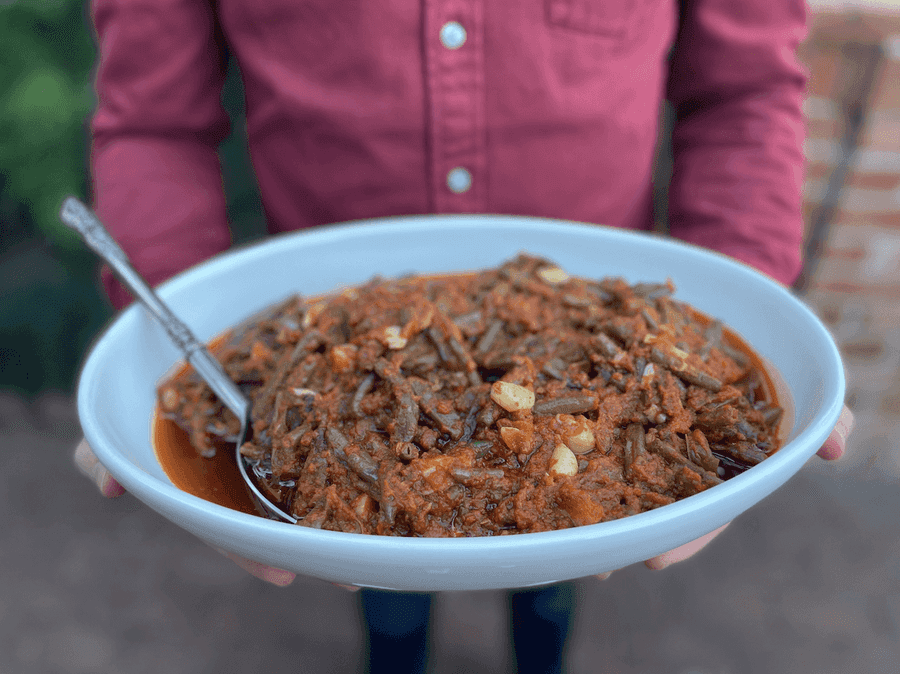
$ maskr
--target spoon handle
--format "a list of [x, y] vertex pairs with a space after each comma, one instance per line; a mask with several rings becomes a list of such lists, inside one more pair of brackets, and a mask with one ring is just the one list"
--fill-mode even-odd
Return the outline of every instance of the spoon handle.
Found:
[[61, 221], [80, 235], [84, 240], [111, 268], [126, 287], [151, 313], [160, 323], [175, 344], [222, 401], [244, 423], [249, 415], [249, 401], [227, 374], [219, 363], [183, 322], [179, 320], [133, 267], [124, 252], [90, 209], [74, 197], [64, 199], [60, 214]]

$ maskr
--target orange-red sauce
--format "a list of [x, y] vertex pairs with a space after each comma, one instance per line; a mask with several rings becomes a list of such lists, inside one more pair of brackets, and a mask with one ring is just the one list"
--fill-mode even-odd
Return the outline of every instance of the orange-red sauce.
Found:
[[214, 503], [250, 514], [259, 514], [250, 498], [236, 465], [233, 448], [220, 447], [213, 458], [203, 458], [190, 443], [189, 436], [173, 421], [164, 419], [155, 413], [152, 428], [152, 438], [157, 457], [165, 473], [179, 489]]
[[[234, 446], [220, 446], [212, 458], [203, 458], [192, 445], [188, 434], [173, 421], [162, 417], [157, 406], [152, 422], [151, 439], [158, 461], [166, 474], [177, 488], [202, 499], [249, 514], [259, 514], [237, 467]], [[208, 348], [213, 354], [228, 336], [227, 331], [210, 341]], [[176, 376], [182, 375], [190, 367], [186, 364], [177, 369]]]

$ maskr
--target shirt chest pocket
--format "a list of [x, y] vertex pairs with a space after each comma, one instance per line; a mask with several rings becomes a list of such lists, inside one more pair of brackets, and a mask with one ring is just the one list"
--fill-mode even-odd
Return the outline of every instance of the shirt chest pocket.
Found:
[[546, 20], [550, 26], [566, 29], [589, 35], [593, 35], [611, 51], [626, 49], [632, 44], [656, 12], [671, 10], [672, 0], [544, 0]]

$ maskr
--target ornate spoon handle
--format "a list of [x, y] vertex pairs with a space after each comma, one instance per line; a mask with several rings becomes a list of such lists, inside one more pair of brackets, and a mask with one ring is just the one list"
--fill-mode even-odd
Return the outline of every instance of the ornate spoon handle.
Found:
[[153, 290], [133, 267], [124, 252], [90, 209], [74, 197], [67, 197], [63, 203], [60, 214], [63, 223], [80, 234], [84, 240], [112, 269], [125, 286], [157, 319], [186, 358], [226, 405], [244, 423], [249, 417], [249, 401], [226, 373], [220, 364], [190, 330], [159, 298]]

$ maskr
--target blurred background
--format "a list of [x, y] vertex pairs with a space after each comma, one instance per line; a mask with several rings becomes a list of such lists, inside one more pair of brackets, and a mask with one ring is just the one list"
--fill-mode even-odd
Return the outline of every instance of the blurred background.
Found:
[[[88, 200], [86, 123], [94, 105], [91, 80], [95, 50], [83, 0], [0, 0], [0, 513], [0, 579], [7, 591], [0, 598], [0, 672], [249, 671], [265, 661], [268, 671], [348, 671], [358, 663], [360, 645], [352, 596], [308, 580], [293, 595], [260, 585], [128, 497], [107, 503], [76, 477], [69, 455], [80, 434], [71, 397], [83, 353], [113, 314], [100, 289], [97, 261], [56, 219], [60, 201], [69, 193]], [[795, 288], [830, 328], [846, 358], [849, 404], [858, 418], [849, 456], [836, 466], [812, 461], [796, 480], [731, 526], [710, 551], [662, 577], [631, 568], [603, 584], [581, 583], [584, 599], [571, 662], [577, 671], [664, 672], [900, 672], [900, 499], [898, 495], [900, 418], [900, 0], [812, 0], [811, 29], [801, 54], [811, 73], [806, 103], [805, 270]], [[502, 598], [492, 593], [462, 594], [442, 599], [437, 611], [446, 625], [437, 636], [438, 671], [502, 671], [507, 665]], [[220, 149], [234, 240], [239, 243], [263, 235], [263, 219], [246, 152], [240, 78], [232, 66], [223, 97], [234, 131]], [[665, 202], [665, 150], [661, 157], [657, 197]], [[234, 643], [239, 634], [248, 635], [269, 654], [260, 661], [259, 648]], [[50, 489], [43, 484], [47, 475], [73, 476]], [[305, 662], [303, 669], [285, 668], [284, 662]]]
[[[61, 201], [69, 193], [90, 200], [88, 174], [88, 122], [95, 103], [92, 87], [95, 47], [83, 0], [0, 0], [0, 389], [32, 397], [48, 390], [72, 393], [80, 362], [92, 339], [111, 316], [111, 309], [98, 283], [98, 266], [94, 254], [57, 219]], [[247, 241], [264, 234], [264, 221], [246, 148], [243, 120], [243, 95], [238, 71], [232, 63], [222, 98], [232, 119], [232, 134], [220, 148], [234, 242]]]
[[[57, 219], [58, 206], [66, 193], [89, 199], [87, 121], [95, 103], [91, 85], [95, 51], [84, 2], [77, 0], [7, 0], [0, 2], [0, 370], [0, 388], [32, 397], [48, 390], [71, 393], [82, 354], [112, 313], [98, 285], [96, 259]], [[813, 23], [801, 55], [811, 74], [806, 109], [808, 115], [805, 272], [797, 288], [836, 331], [851, 365], [866, 363], [879, 377], [865, 376], [866, 388], [852, 391], [851, 403], [870, 406], [873, 391], [882, 392], [886, 408], [900, 408], [896, 331], [900, 329], [900, 131], [900, 42], [897, 20], [900, 0], [812, 0]], [[238, 243], [264, 234], [262, 211], [246, 152], [240, 79], [236, 67], [231, 67], [222, 99], [232, 119], [232, 134], [220, 147], [233, 236]], [[657, 188], [660, 217], [664, 217], [666, 159], [664, 142]]]

